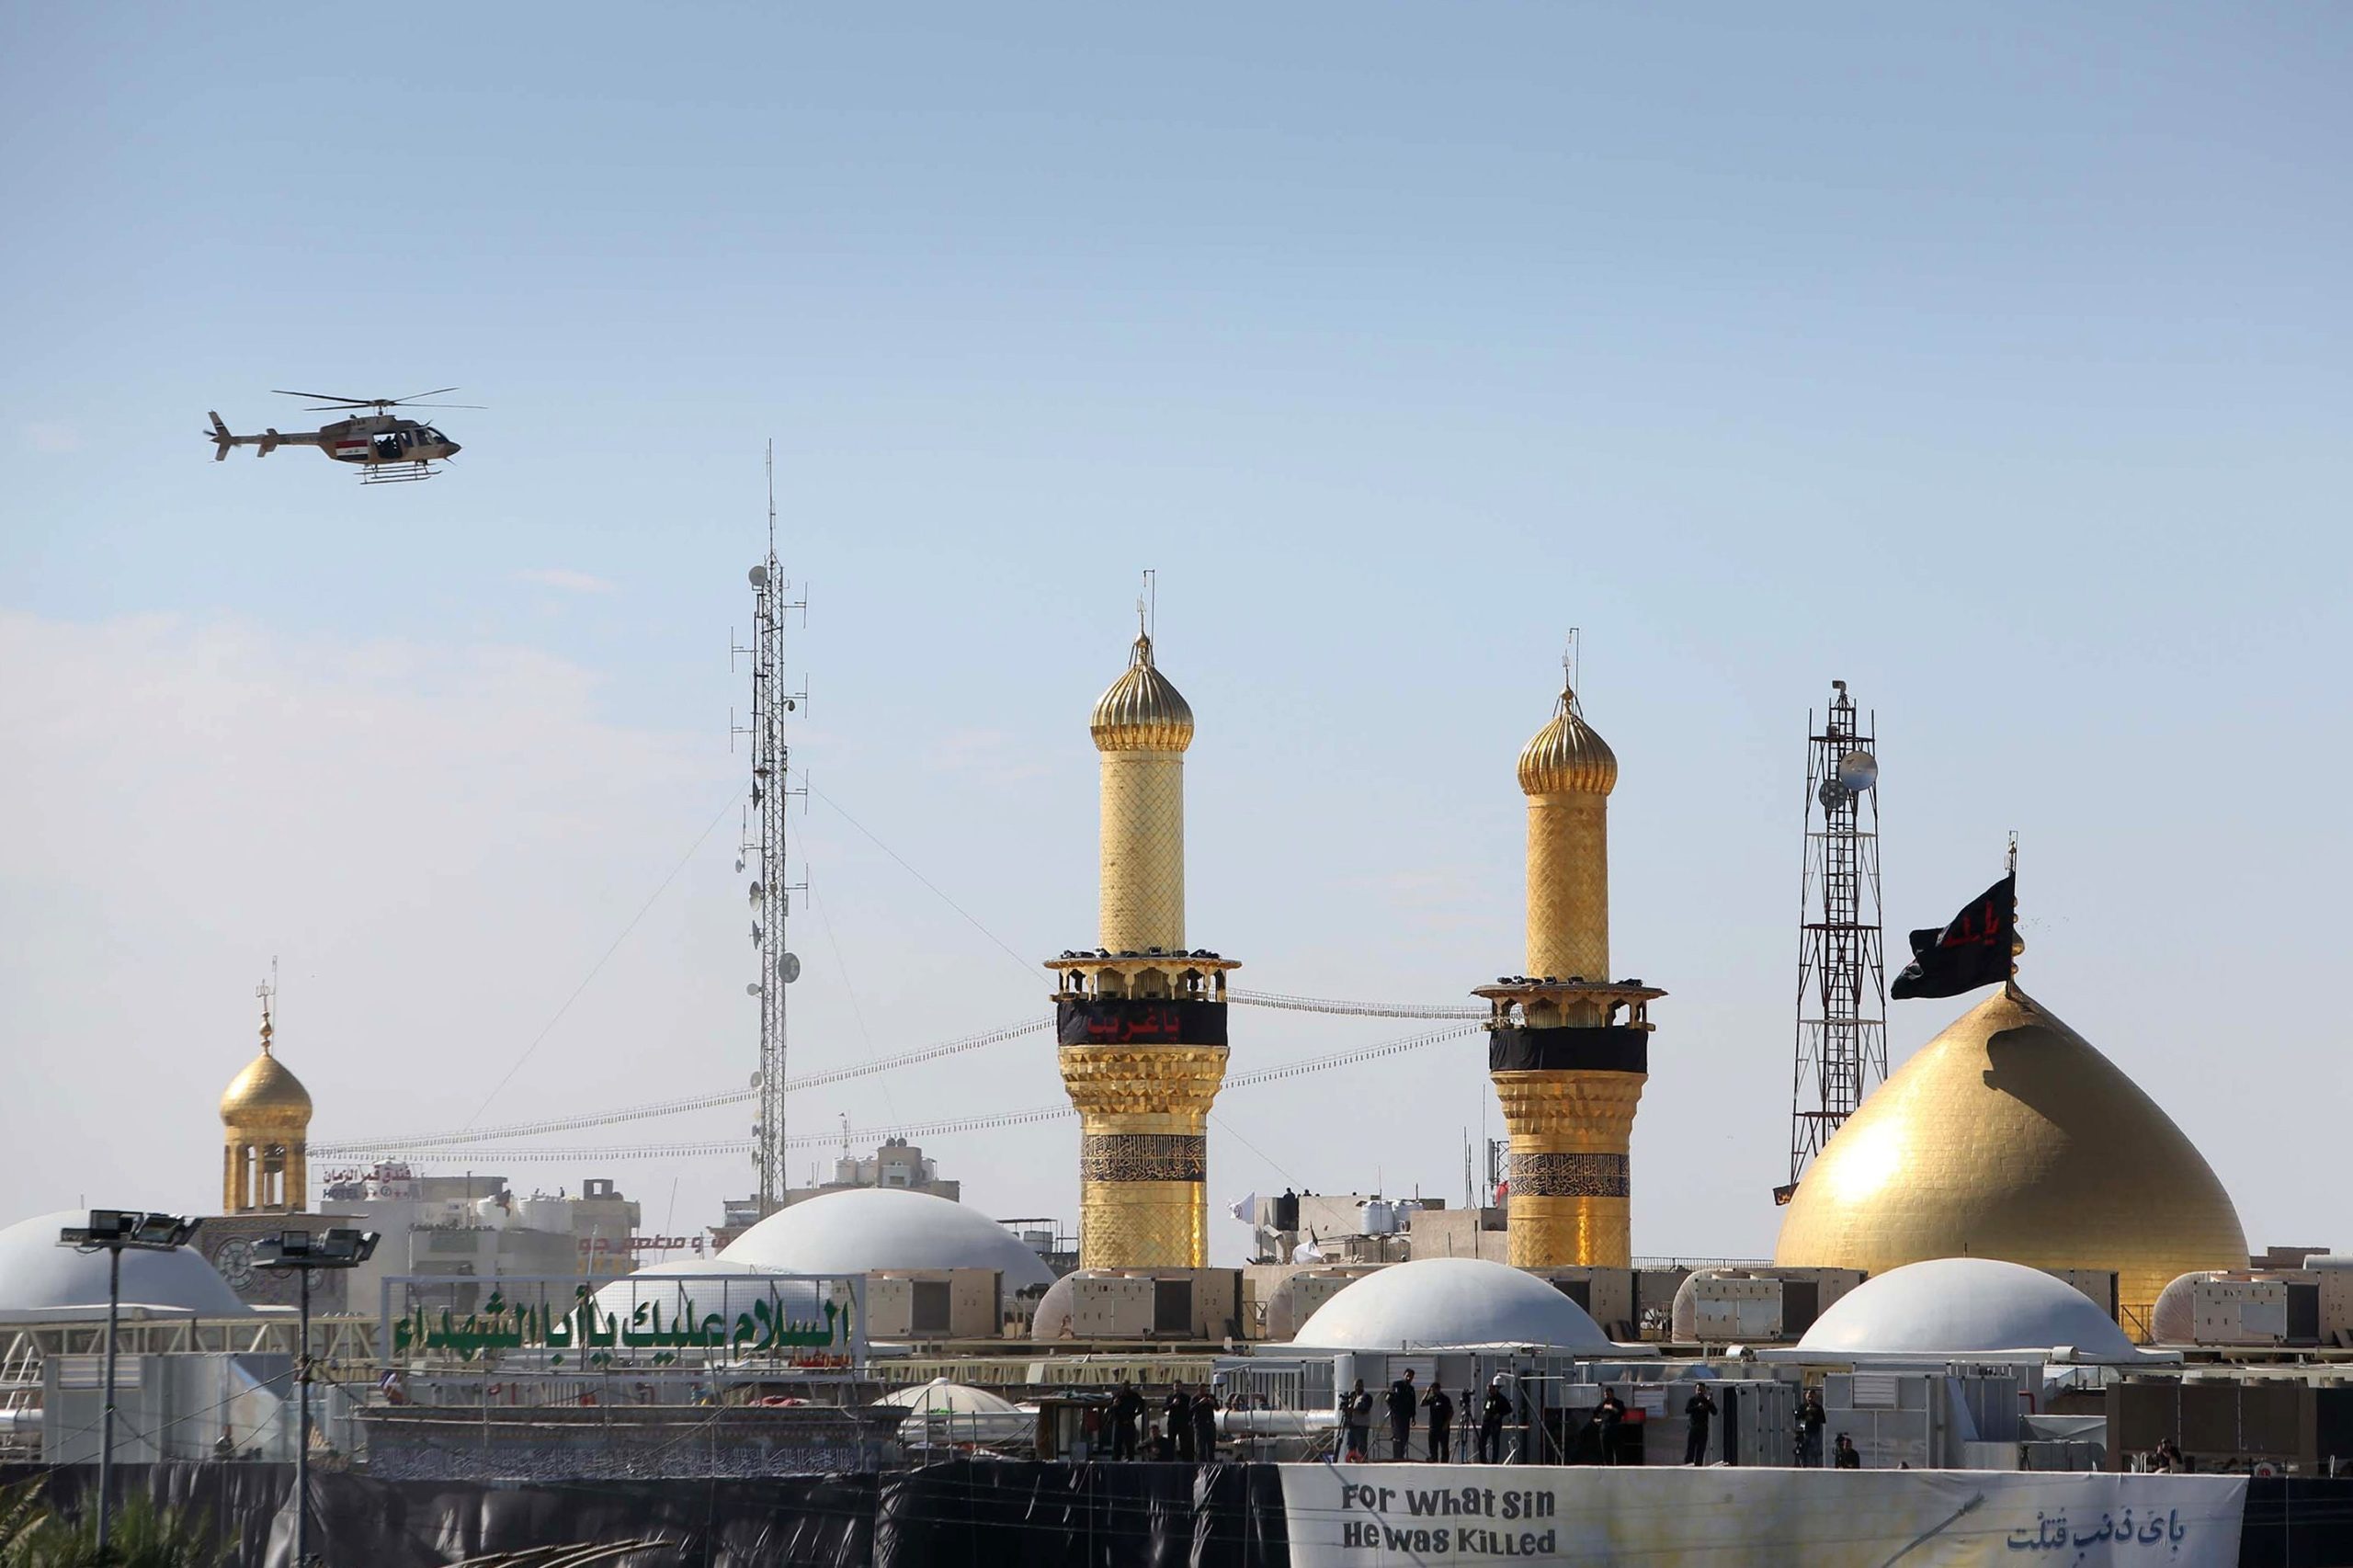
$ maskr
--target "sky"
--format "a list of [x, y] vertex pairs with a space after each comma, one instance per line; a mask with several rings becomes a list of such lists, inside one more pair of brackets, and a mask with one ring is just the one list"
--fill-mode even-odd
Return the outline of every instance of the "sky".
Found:
[[[1520, 744], [1547, 719], [1573, 626], [1586, 712], [1621, 761], [1611, 808], [1614, 960], [1665, 989], [1632, 1154], [1638, 1255], [1768, 1256], [1787, 1149], [1807, 720], [1842, 677], [1877, 719], [1889, 927], [1938, 924], [2020, 845], [2021, 983], [2135, 1076], [2206, 1153], [2256, 1243], [2349, 1245], [2334, 1127], [2353, 1083], [2341, 1002], [2347, 611], [2353, 18], [2338, 6], [506, 6], [297, 27], [237, 8], [108, 10], [0, 2], [0, 598], [1, 1221], [80, 1203], [207, 1210], [218, 1201], [218, 1093], [254, 1052], [256, 983], [279, 965], [279, 1053], [311, 1088], [320, 1142], [599, 1111], [743, 1085], [757, 1059], [739, 835], [745, 635], [774, 440], [779, 555], [810, 606], [791, 632], [800, 766], [790, 1070], [822, 1072], [1040, 1015], [1046, 956], [1095, 941], [1094, 699], [1123, 666], [1141, 571], [1156, 571], [1160, 665], [1190, 699], [1188, 939], [1244, 960], [1236, 984], [1318, 996], [1445, 1002], [1522, 964]], [[1475, 1037], [1224, 1096], [1211, 1131], [1211, 1208], [1281, 1186], [1463, 1198], [1466, 1149], [1502, 1130]], [[460, 456], [430, 483], [368, 488], [310, 449], [213, 462], [202, 426], [310, 428], [289, 388], [378, 397], [449, 386]], [[918, 1123], [1058, 1103], [1051, 1045], [1036, 1036], [791, 1097], [796, 1135]], [[927, 1140], [977, 1207], [1075, 1221], [1075, 1125]], [[711, 1224], [751, 1165], [719, 1157], [501, 1165], [525, 1190], [612, 1175], [665, 1233]], [[1428, 1025], [1235, 1009], [1232, 1072], [1417, 1034]], [[540, 1141], [561, 1148], [748, 1136], [742, 1106]], [[1892, 1004], [1899, 1062], [1967, 1005]], [[1218, 1217], [1212, 1255], [1238, 1261], [1248, 1233]]]

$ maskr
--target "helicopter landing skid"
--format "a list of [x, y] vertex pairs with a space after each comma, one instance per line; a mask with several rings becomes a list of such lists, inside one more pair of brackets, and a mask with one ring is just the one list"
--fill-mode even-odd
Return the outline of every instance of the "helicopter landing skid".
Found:
[[371, 464], [364, 468], [361, 474], [361, 483], [366, 484], [405, 483], [426, 480], [435, 475], [426, 460], [411, 461]]

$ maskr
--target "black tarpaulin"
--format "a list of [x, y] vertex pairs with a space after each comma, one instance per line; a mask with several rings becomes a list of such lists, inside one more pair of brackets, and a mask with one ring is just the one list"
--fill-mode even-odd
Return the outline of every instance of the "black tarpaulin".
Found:
[[[622, 1568], [867, 1568], [871, 1560], [877, 1476], [560, 1483], [385, 1482], [358, 1474], [313, 1472], [310, 1546], [331, 1562], [365, 1563], [369, 1568], [437, 1568], [474, 1557], [547, 1545], [651, 1540], [666, 1546], [629, 1556]], [[117, 1467], [117, 1498], [144, 1494], [162, 1506], [204, 1513], [232, 1545], [224, 1568], [291, 1568], [290, 1465], [233, 1463]], [[49, 1494], [56, 1506], [72, 1512], [83, 1506], [96, 1486], [94, 1467], [49, 1471]]]
[[874, 1568], [1289, 1568], [1289, 1551], [1279, 1471], [1267, 1465], [959, 1463], [885, 1477], [879, 1498], [874, 1540]]
[[2239, 1562], [2246, 1568], [2337, 1568], [2353, 1563], [2353, 1478], [2313, 1476], [2250, 1477], [2242, 1527]]
[[1649, 1030], [1621, 1025], [1532, 1027], [1491, 1029], [1489, 1071], [1608, 1071], [1646, 1074]]

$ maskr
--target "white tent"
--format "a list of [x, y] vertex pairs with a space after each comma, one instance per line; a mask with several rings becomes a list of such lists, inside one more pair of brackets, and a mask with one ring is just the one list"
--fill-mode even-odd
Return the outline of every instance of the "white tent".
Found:
[[987, 1391], [952, 1382], [943, 1377], [927, 1383], [896, 1391], [877, 1402], [907, 1409], [911, 1414], [901, 1423], [900, 1440], [912, 1445], [944, 1445], [1018, 1441], [1028, 1438], [1034, 1431], [1036, 1414]]

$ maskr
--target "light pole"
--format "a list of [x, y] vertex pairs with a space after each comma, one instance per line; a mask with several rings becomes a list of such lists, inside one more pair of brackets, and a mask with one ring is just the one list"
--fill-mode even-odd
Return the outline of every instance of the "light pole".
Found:
[[379, 1233], [348, 1228], [332, 1228], [320, 1233], [290, 1229], [275, 1238], [263, 1238], [256, 1244], [255, 1263], [259, 1267], [295, 1270], [300, 1283], [300, 1336], [297, 1360], [298, 1441], [296, 1460], [294, 1554], [295, 1568], [309, 1568], [307, 1483], [311, 1426], [311, 1386], [310, 1323], [311, 1275], [315, 1269], [349, 1269], [369, 1260], [380, 1239]]
[[97, 1547], [103, 1554], [108, 1542], [113, 1438], [116, 1410], [117, 1338], [119, 1311], [121, 1256], [125, 1250], [170, 1251], [186, 1244], [197, 1228], [196, 1221], [161, 1212], [91, 1210], [85, 1225], [62, 1228], [59, 1244], [87, 1254], [104, 1249], [108, 1255], [108, 1308], [104, 1345], [103, 1398], [99, 1465]]

